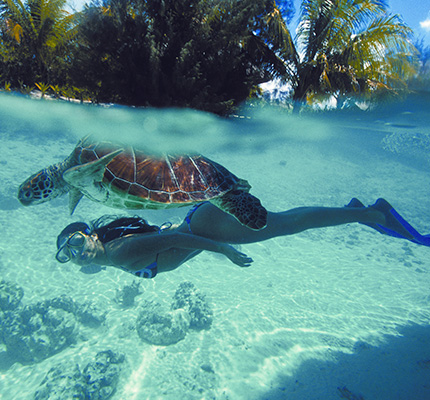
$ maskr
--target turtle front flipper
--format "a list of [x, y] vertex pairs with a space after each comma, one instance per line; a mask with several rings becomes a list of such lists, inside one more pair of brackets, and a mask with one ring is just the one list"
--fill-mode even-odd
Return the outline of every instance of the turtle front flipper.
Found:
[[211, 200], [212, 203], [227, 213], [234, 217], [243, 225], [253, 230], [260, 230], [266, 227], [267, 223], [267, 210], [262, 205], [259, 199], [247, 192], [239, 190], [233, 190], [218, 198]]
[[[112, 160], [115, 157], [124, 150], [121, 149], [108, 154], [94, 161], [72, 167], [66, 170], [63, 174], [63, 178], [75, 191], [76, 197], [70, 199], [69, 208], [76, 206], [78, 201], [80, 200], [78, 192], [80, 192], [84, 194], [95, 201], [102, 202], [106, 202], [108, 194], [107, 191], [102, 184], [104, 174], [106, 167]], [[73, 204], [74, 200], [77, 202]]]
[[72, 215], [76, 207], [83, 196], [82, 192], [80, 190], [73, 188], [72, 187], [69, 191], [69, 209], [70, 215]]

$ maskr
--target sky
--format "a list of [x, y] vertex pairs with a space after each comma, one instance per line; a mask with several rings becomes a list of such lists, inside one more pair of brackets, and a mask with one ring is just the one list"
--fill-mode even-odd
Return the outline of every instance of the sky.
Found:
[[424, 40], [427, 46], [430, 46], [430, 0], [389, 0], [390, 9], [392, 13], [401, 15], [404, 21], [408, 25], [413, 29], [416, 37]]
[[[423, 39], [426, 46], [430, 46], [430, 0], [387, 0], [390, 9], [390, 13], [395, 14], [399, 14], [407, 25], [413, 29], [414, 35], [417, 39]], [[296, 15], [299, 15], [301, 0], [293, 0], [296, 8]]]

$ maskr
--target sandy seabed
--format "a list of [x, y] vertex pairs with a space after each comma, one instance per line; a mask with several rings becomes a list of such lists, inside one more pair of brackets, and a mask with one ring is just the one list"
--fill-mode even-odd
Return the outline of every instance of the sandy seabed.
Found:
[[[33, 207], [22, 207], [16, 199], [16, 191], [22, 181], [41, 168], [64, 159], [74, 147], [76, 136], [64, 134], [43, 136], [44, 122], [36, 119], [32, 130], [11, 120], [0, 129], [1, 156], [0, 219], [2, 230], [0, 242], [0, 279], [17, 285], [25, 291], [19, 308], [67, 295], [80, 304], [88, 303], [104, 320], [99, 325], [76, 323], [74, 340], [55, 354], [41, 360], [26, 362], [18, 361], [8, 353], [6, 344], [0, 344], [0, 399], [33, 399], [50, 368], [58, 365], [66, 372], [77, 363], [81, 369], [95, 358], [97, 353], [108, 350], [124, 355], [112, 399], [200, 399], [395, 400], [425, 400], [430, 398], [430, 249], [410, 242], [381, 235], [369, 228], [356, 224], [311, 231], [240, 247], [255, 260], [251, 268], [241, 269], [220, 256], [205, 252], [172, 272], [158, 275], [154, 280], [142, 280], [110, 267], [93, 274], [82, 273], [77, 266], [57, 263], [54, 257], [56, 236], [66, 224], [78, 220], [92, 220], [104, 214], [119, 212], [83, 199], [72, 218], [67, 214], [67, 197]], [[242, 148], [208, 148], [205, 155], [252, 183], [252, 191], [269, 210], [278, 211], [305, 205], [342, 206], [355, 196], [368, 205], [383, 195], [413, 225], [423, 233], [430, 233], [429, 164], [424, 156], [413, 164], [408, 161], [414, 146], [403, 137], [430, 138], [429, 125], [406, 125], [403, 120], [413, 118], [413, 112], [371, 122], [343, 121], [327, 126], [326, 120], [313, 119], [305, 123], [306, 129], [324, 134], [314, 136], [307, 133], [291, 135], [287, 117], [272, 121], [273, 112], [234, 124], [248, 144]], [[205, 298], [213, 313], [212, 323], [208, 329], [189, 330], [183, 340], [167, 347], [143, 342], [136, 331], [136, 320], [149, 301], [156, 302], [167, 311], [181, 282], [191, 282]], [[137, 212], [154, 223], [179, 222], [188, 209]], [[123, 287], [138, 282], [141, 290], [133, 306], [124, 308], [116, 300]], [[267, 135], [267, 142], [246, 134], [247, 130]], [[397, 117], [404, 123], [393, 124]], [[401, 153], [402, 143], [408, 154]]]

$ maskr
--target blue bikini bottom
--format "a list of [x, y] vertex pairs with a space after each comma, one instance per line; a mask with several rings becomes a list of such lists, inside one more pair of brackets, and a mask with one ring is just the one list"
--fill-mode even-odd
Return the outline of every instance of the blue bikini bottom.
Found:
[[190, 233], [193, 233], [190, 226], [192, 216], [199, 207], [205, 203], [199, 203], [195, 205], [190, 209], [185, 218], [185, 222], [187, 223], [188, 227]]

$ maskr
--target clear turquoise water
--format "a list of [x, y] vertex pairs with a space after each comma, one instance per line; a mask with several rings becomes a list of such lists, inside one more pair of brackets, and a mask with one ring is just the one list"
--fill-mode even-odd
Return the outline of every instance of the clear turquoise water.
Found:
[[[84, 199], [71, 218], [67, 212], [67, 197], [37, 206], [24, 208], [16, 200], [17, 188], [29, 175], [46, 166], [64, 159], [83, 135], [92, 134], [125, 140], [158, 151], [182, 152], [197, 151], [218, 162], [251, 183], [253, 192], [269, 210], [280, 211], [303, 205], [343, 206], [355, 195], [368, 205], [383, 195], [421, 232], [430, 233], [430, 132], [429, 97], [420, 97], [375, 113], [318, 114], [294, 116], [276, 107], [245, 109], [241, 116], [226, 121], [203, 113], [179, 110], [144, 110], [85, 106], [46, 101], [35, 101], [3, 95], [0, 99], [1, 182], [0, 189], [0, 279], [18, 285], [25, 292], [19, 306], [11, 312], [21, 316], [24, 307], [34, 312], [15, 335], [33, 343], [31, 351], [23, 347], [10, 355], [14, 343], [0, 343], [0, 399], [33, 399], [50, 369], [58, 365], [64, 375], [51, 380], [50, 398], [66, 398], [60, 390], [82, 380], [71, 372], [77, 363], [81, 371], [95, 359], [97, 353], [109, 350], [125, 356], [125, 361], [115, 364], [114, 399], [346, 399], [410, 400], [430, 398], [430, 249], [383, 236], [368, 228], [355, 224], [323, 229], [240, 247], [255, 260], [252, 268], [240, 269], [223, 258], [205, 252], [174, 271], [159, 275], [155, 280], [140, 280], [111, 267], [90, 275], [82, 273], [77, 266], [57, 264], [54, 257], [56, 236], [64, 226], [75, 220], [92, 220], [104, 214], [119, 212]], [[210, 329], [188, 331], [184, 339], [170, 346], [156, 346], [142, 341], [136, 331], [137, 316], [148, 307], [147, 301], [157, 302], [166, 313], [179, 286], [184, 281], [192, 282], [214, 313]], [[153, 223], [180, 222], [188, 209], [161, 211], [138, 212]], [[52, 300], [67, 295], [102, 323], [90, 323], [77, 312], [66, 312]], [[137, 281], [141, 290], [132, 307], [124, 308], [118, 302], [118, 292]], [[60, 346], [54, 328], [63, 329], [66, 322], [73, 325], [73, 340]], [[37, 313], [34, 307], [44, 300], [45, 309]], [[24, 363], [22, 354], [31, 354], [35, 359]], [[2, 314], [2, 332], [6, 327], [6, 314]], [[55, 355], [43, 356], [50, 348]]]

